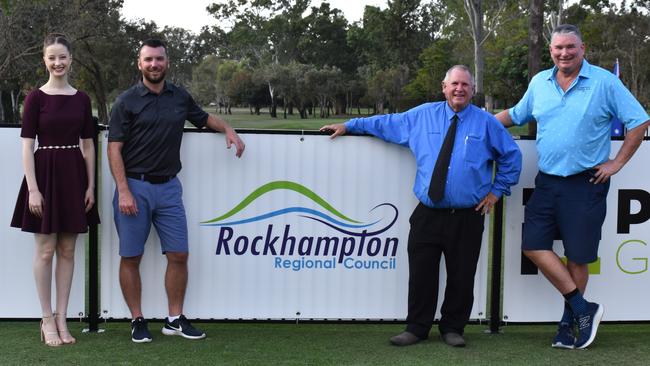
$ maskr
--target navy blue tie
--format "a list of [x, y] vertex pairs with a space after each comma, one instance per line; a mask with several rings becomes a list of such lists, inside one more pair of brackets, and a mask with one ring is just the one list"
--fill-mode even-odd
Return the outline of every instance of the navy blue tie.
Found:
[[444, 196], [445, 188], [451, 156], [452, 152], [457, 128], [458, 117], [456, 114], [452, 117], [452, 121], [447, 132], [445, 139], [439, 153], [432, 175], [428, 193], [430, 199], [434, 202], [440, 201]]

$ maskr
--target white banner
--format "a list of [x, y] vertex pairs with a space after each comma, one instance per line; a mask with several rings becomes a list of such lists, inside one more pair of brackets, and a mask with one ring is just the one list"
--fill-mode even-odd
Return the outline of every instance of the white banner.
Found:
[[[248, 147], [243, 159], [234, 158], [233, 151], [225, 150], [222, 135], [187, 133], [182, 150], [184, 168], [181, 175], [190, 235], [190, 276], [185, 311], [190, 317], [228, 319], [292, 319], [296, 318], [371, 319], [401, 319], [405, 318], [408, 269], [406, 257], [408, 218], [416, 202], [411, 191], [414, 163], [408, 150], [367, 137], [344, 137], [331, 142], [324, 136], [268, 135], [244, 135]], [[587, 298], [605, 305], [605, 320], [649, 320], [650, 309], [640, 305], [648, 302], [648, 230], [646, 222], [650, 216], [650, 175], [645, 168], [645, 157], [650, 155], [650, 147], [644, 142], [632, 160], [612, 179], [598, 265], [592, 266]], [[520, 242], [523, 219], [524, 189], [532, 189], [537, 164], [534, 141], [519, 141], [525, 161], [521, 181], [506, 202], [506, 228], [503, 313], [506, 321], [557, 321], [562, 310], [562, 298], [541, 274], [521, 260]], [[0, 244], [0, 285], [11, 295], [0, 300], [0, 318], [41, 317], [32, 271], [34, 236], [9, 227], [22, 174], [19, 128], [2, 128], [0, 135], [0, 161], [6, 174], [0, 182], [3, 203], [0, 218], [5, 223]], [[119, 259], [111, 205], [114, 186], [102, 151], [101, 230], [101, 308], [103, 317], [129, 318], [118, 284]], [[150, 318], [167, 315], [163, 280], [166, 263], [153, 230], [142, 263], [144, 313]], [[68, 315], [84, 314], [84, 235], [77, 244], [75, 274]], [[473, 318], [485, 319], [487, 282], [487, 241], [485, 237], [476, 279]], [[613, 155], [621, 147], [621, 141], [612, 143]], [[554, 249], [562, 255], [562, 244], [558, 240]]]
[[[372, 138], [347, 136], [330, 142], [328, 136], [263, 134], [245, 134], [246, 152], [241, 159], [234, 158], [234, 151], [225, 149], [224, 136], [206, 133], [185, 133], [182, 149], [183, 170], [179, 176], [184, 186], [184, 200], [188, 219], [190, 247], [189, 280], [184, 311], [190, 318], [219, 319], [402, 319], [406, 318], [408, 273], [407, 253], [408, 219], [417, 202], [411, 191], [416, 163], [407, 149]], [[129, 318], [130, 314], [122, 297], [118, 281], [118, 239], [113, 225], [111, 204], [114, 186], [105, 158], [102, 173], [101, 300], [102, 317]], [[161, 254], [158, 239], [152, 229], [141, 266], [144, 314], [151, 319], [167, 316], [166, 296], [163, 284], [166, 261]], [[472, 318], [485, 319], [487, 283], [487, 248], [488, 220], [477, 273]], [[441, 280], [440, 300], [444, 293], [444, 276]]]
[[[20, 128], [0, 128], [0, 163], [3, 173], [3, 177], [0, 181], [0, 194], [1, 198], [0, 213], [1, 232], [0, 249], [0, 287], [3, 292], [0, 302], [0, 318], [40, 318], [42, 313], [35, 285], [32, 267], [35, 246], [34, 235], [10, 226], [18, 193], [24, 174], [21, 155], [22, 145], [20, 134]], [[71, 317], [84, 316], [85, 251], [84, 246], [86, 235], [79, 235], [75, 252], [75, 265], [73, 281], [67, 315]], [[55, 306], [56, 292], [53, 277], [52, 290], [52, 306]]]
[[[645, 141], [634, 156], [621, 171], [612, 178], [607, 203], [607, 214], [602, 230], [602, 238], [599, 249], [599, 261], [590, 266], [590, 276], [586, 296], [587, 300], [598, 302], [604, 306], [604, 321], [650, 320], [650, 309], [647, 305], [650, 300], [648, 264], [650, 249], [647, 244], [650, 240], [650, 227], [646, 222], [650, 217], [650, 174], [647, 168], [647, 158], [650, 154], [650, 145]], [[547, 321], [559, 321], [563, 310], [563, 297], [536, 269], [524, 260], [522, 265], [521, 240], [524, 212], [524, 190], [533, 188], [537, 169], [537, 156], [534, 141], [518, 141], [524, 158], [523, 170], [520, 182], [507, 201], [505, 221], [506, 225], [503, 314], [504, 320], [516, 322]], [[613, 141], [612, 146], [612, 158], [622, 146], [622, 141]], [[554, 249], [561, 257], [564, 251], [561, 241], [555, 241]]]

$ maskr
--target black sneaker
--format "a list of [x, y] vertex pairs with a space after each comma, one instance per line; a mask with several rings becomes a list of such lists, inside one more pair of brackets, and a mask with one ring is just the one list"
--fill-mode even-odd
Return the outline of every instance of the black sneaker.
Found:
[[148, 329], [147, 325], [147, 321], [142, 317], [138, 317], [131, 322], [131, 337], [132, 341], [136, 343], [140, 343], [151, 342], [152, 338], [151, 334]]
[[162, 333], [165, 335], [178, 335], [183, 337], [187, 339], [201, 339], [206, 337], [205, 333], [193, 327], [184, 315], [180, 315], [180, 317], [172, 322], [168, 322], [168, 318], [165, 318], [164, 326], [162, 329]]

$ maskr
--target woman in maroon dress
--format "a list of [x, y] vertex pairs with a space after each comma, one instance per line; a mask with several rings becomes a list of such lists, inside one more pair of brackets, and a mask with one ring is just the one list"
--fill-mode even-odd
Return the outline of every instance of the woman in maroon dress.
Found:
[[[49, 75], [48, 83], [26, 95], [24, 104], [21, 136], [23, 141], [22, 156], [25, 175], [16, 204], [11, 226], [20, 228], [24, 231], [34, 233], [36, 245], [33, 267], [38, 295], [42, 309], [41, 338], [49, 347], [77, 342], [67, 329], [66, 315], [73, 274], [75, 245], [78, 233], [86, 233], [89, 224], [98, 223], [98, 215], [94, 203], [94, 146], [93, 142], [94, 128], [89, 96], [73, 88], [67, 80], [72, 60], [70, 42], [62, 34], [51, 34], [45, 38], [43, 59]], [[55, 254], [57, 258], [55, 273], [56, 295], [56, 312], [52, 310], [51, 290], [52, 276], [52, 261]], [[38, 143], [35, 151], [35, 139]]]

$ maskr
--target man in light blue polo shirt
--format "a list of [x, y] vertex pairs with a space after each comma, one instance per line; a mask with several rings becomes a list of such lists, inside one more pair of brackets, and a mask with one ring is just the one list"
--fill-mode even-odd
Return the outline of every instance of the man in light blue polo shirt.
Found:
[[[550, 48], [550, 53], [555, 65], [552, 69], [542, 71], [532, 79], [524, 96], [513, 108], [500, 112], [496, 117], [507, 127], [524, 124], [534, 119], [538, 122], [537, 146], [539, 173], [535, 180], [535, 191], [526, 205], [522, 249], [565, 298], [564, 312], [552, 346], [562, 348], [585, 348], [593, 342], [603, 313], [603, 306], [583, 299], [588, 279], [588, 264], [596, 261], [602, 226], [606, 213], [606, 200], [609, 187], [609, 178], [620, 170], [632, 156], [642, 141], [650, 119], [643, 108], [617, 77], [606, 70], [589, 64], [584, 58], [585, 47], [578, 28], [572, 25], [560, 25], [553, 31]], [[611, 122], [612, 115], [622, 121], [628, 131], [623, 144], [614, 159], [609, 160]], [[565, 266], [552, 249], [556, 229], [562, 237], [567, 261]], [[574, 327], [579, 328], [576, 336]]]

